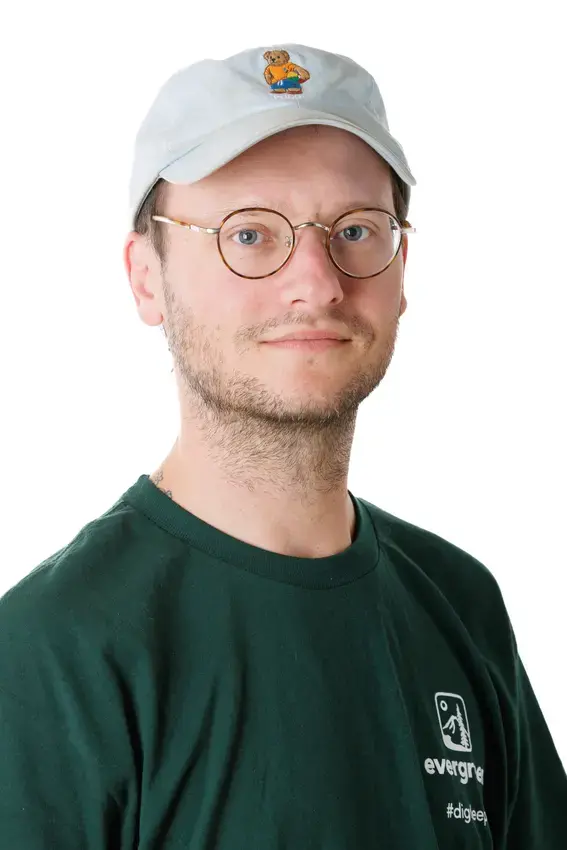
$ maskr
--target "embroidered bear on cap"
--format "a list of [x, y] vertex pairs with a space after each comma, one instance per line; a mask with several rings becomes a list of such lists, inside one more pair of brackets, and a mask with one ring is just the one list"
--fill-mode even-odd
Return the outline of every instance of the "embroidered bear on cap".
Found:
[[290, 61], [290, 56], [288, 52], [284, 50], [275, 49], [266, 51], [263, 55], [268, 64], [264, 71], [264, 76], [272, 92], [276, 93], [297, 94], [302, 94], [301, 84], [310, 78], [310, 73], [305, 69]]

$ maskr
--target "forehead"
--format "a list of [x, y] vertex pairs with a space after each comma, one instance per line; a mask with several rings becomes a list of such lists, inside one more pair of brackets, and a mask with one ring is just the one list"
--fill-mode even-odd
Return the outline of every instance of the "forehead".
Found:
[[197, 210], [221, 212], [245, 206], [264, 206], [278, 209], [291, 217], [316, 209], [338, 215], [342, 210], [359, 206], [389, 206], [393, 212], [391, 172], [389, 165], [362, 139], [342, 129], [327, 126], [309, 125], [285, 130], [256, 144], [210, 175], [192, 184], [170, 185], [169, 192], [174, 205]]
[[[327, 162], [340, 163], [345, 171], [360, 162], [365, 166], [371, 164], [374, 170], [388, 172], [388, 165], [365, 141], [358, 136], [341, 128], [328, 125], [305, 125], [285, 129], [258, 142], [243, 152], [223, 167], [226, 176], [231, 170], [241, 170], [249, 165], [261, 166], [264, 162], [271, 167], [280, 162], [292, 173], [300, 168], [304, 161], [309, 160], [310, 166], [317, 161], [322, 167]], [[293, 160], [287, 156], [293, 152]]]

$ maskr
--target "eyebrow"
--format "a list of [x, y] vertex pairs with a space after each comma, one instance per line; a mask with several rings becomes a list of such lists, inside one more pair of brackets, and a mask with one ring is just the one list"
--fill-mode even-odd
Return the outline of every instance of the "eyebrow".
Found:
[[[226, 215], [239, 209], [254, 207], [261, 207], [275, 210], [285, 215], [289, 218], [289, 214], [285, 210], [283, 205], [278, 202], [268, 202], [255, 198], [240, 202], [236, 205], [223, 208], [216, 208], [209, 211], [212, 214]], [[384, 205], [380, 202], [374, 202], [367, 200], [355, 200], [343, 205], [333, 217], [336, 218], [344, 212], [350, 209], [367, 208], [374, 208], [387, 209], [387, 205]]]

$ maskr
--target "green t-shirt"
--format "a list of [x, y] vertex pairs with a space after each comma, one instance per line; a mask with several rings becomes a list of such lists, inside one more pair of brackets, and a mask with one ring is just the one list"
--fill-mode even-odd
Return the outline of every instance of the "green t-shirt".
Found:
[[527, 677], [497, 582], [486, 567], [455, 545], [353, 496], [357, 528], [351, 545], [341, 553], [318, 559], [290, 557], [260, 549], [218, 530], [180, 506], [143, 475], [103, 514], [83, 527], [71, 542], [41, 563], [0, 599], [0, 850], [368, 850], [564, 850], [567, 845], [567, 777]]

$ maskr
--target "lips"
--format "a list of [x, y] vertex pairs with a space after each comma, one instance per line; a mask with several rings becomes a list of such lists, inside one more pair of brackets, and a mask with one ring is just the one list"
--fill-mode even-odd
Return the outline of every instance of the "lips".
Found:
[[276, 340], [266, 343], [269, 347], [283, 349], [292, 349], [308, 351], [321, 351], [333, 348], [337, 349], [347, 344], [350, 340], [343, 340], [326, 338], [320, 339], [296, 339]]
[[336, 341], [348, 341], [346, 338], [336, 332], [320, 330], [313, 330], [287, 334], [271, 340], [264, 340], [267, 342], [301, 341], [333, 340]]

